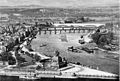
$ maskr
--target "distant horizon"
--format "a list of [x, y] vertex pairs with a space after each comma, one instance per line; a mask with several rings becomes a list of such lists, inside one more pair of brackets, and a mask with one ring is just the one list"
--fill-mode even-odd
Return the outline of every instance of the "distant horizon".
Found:
[[10, 6], [1, 6], [0, 4], [0, 8], [29, 8], [27, 9], [32, 8], [57, 8], [70, 9], [78, 9], [82, 8], [80, 9], [89, 8], [103, 8], [107, 7], [105, 8], [110, 7], [115, 7], [120, 8], [120, 6], [118, 5], [111, 5], [97, 6], [84, 6], [74, 7], [70, 6], [66, 7], [58, 7], [48, 6], [34, 5], [30, 4], [32, 5], [20, 5], [12, 6], [14, 5]]
[[61, 7], [59, 8], [64, 8], [68, 7], [66, 8], [71, 7], [75, 8], [84, 7], [91, 7], [102, 6], [100, 7], [105, 6], [118, 6], [120, 2], [120, 0], [31, 0], [33, 1], [29, 0], [0, 0], [0, 5], [1, 7], [4, 6], [2, 7], [7, 6], [13, 7], [18, 6], [18, 7], [21, 6], [31, 6], [29, 5], [33, 6], [32, 5], [36, 6], [47, 7], [59, 7], [57, 8]]

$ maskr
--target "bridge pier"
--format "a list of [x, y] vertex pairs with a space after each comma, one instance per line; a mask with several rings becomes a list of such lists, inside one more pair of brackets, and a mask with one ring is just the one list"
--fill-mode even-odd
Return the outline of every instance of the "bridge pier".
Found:
[[55, 33], [56, 35], [56, 31], [55, 29]]
[[41, 30], [39, 30], [39, 35], [41, 35]]
[[65, 31], [66, 33], [66, 28]]
[[78, 30], [78, 33], [80, 33], [80, 27]]
[[71, 29], [70, 28], [69, 33], [71, 33]]
[[49, 30], [50, 34], [51, 34], [51, 32], [53, 31]]
[[44, 34], [46, 34], [46, 30], [45, 29]]
[[56, 28], [54, 28], [54, 32], [56, 35]]
[[60, 35], [61, 33], [62, 29], [61, 31], [60, 29]]
[[74, 28], [73, 33], [75, 33], [75, 29]]

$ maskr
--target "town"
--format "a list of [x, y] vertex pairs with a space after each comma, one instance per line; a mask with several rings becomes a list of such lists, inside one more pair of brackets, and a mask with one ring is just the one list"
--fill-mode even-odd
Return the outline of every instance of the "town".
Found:
[[[114, 81], [118, 80], [119, 70], [119, 33], [120, 27], [119, 29], [118, 15], [119, 15], [117, 11], [118, 7], [114, 6], [115, 7], [87, 8], [76, 9], [70, 8], [71, 9], [61, 8], [30, 8], [33, 7], [32, 5], [27, 7], [21, 6], [23, 7], [10, 7], [0, 8], [0, 76], [15, 76], [21, 79], [32, 79], [53, 78], [76, 79], [90, 79], [90, 81], [93, 81], [93, 79], [103, 80]], [[115, 13], [108, 13], [113, 11]]]

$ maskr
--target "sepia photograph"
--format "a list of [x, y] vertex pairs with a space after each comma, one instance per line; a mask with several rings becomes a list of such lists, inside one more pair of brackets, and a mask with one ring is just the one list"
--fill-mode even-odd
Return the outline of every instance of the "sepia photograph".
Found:
[[119, 45], [120, 45], [119, 41], [120, 37], [120, 23], [119, 19], [120, 13], [120, 0], [0, 0], [0, 81], [119, 81], [119, 73], [120, 71], [119, 66], [120, 62], [119, 59], [120, 49]]

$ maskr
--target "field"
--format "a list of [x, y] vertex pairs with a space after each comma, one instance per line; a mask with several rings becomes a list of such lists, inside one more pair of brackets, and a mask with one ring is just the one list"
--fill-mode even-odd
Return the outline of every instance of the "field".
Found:
[[[68, 34], [62, 33], [64, 34], [58, 34], [54, 35], [56, 34], [49, 35], [45, 34], [47, 35], [39, 35], [38, 33], [37, 38], [32, 41], [32, 47], [34, 50], [46, 55], [51, 56], [55, 55], [54, 54], [54, 51], [57, 50], [61, 51], [60, 52], [60, 54], [62, 57], [66, 57], [69, 62], [80, 62], [81, 64], [89, 66], [89, 65], [95, 67], [99, 67], [100, 70], [109, 72], [113, 73], [118, 74], [119, 68], [119, 64], [118, 64], [119, 62], [113, 59], [103, 58], [102, 55], [104, 54], [89, 54], [83, 51], [80, 53], [78, 53], [68, 52], [67, 48], [70, 46], [80, 46], [80, 44], [78, 42], [79, 39], [81, 34], [79, 33], [77, 33], [73, 34], [75, 33]], [[68, 40], [69, 41], [65, 42], [61, 41], [61, 35], [66, 35], [66, 36]], [[44, 45], [43, 47], [39, 47], [43, 44]]]

